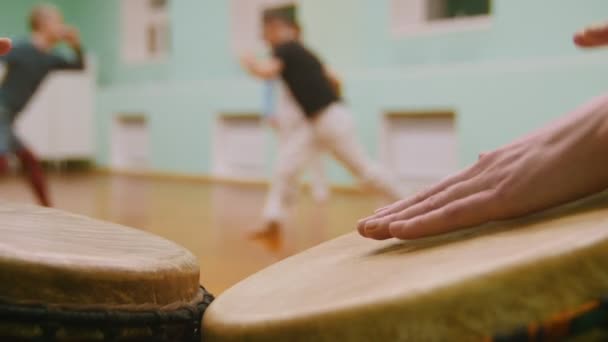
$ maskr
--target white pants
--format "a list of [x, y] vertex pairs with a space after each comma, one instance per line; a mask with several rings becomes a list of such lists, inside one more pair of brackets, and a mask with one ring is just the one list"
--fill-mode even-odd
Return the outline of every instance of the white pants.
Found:
[[367, 157], [357, 140], [352, 116], [344, 105], [335, 103], [318, 115], [317, 119], [304, 121], [293, 130], [288, 139], [280, 146], [278, 158], [270, 191], [268, 195], [263, 215], [266, 221], [283, 221], [286, 215], [286, 211], [295, 200], [300, 172], [310, 161], [315, 154], [320, 152], [328, 152], [344, 166], [366, 186], [371, 188], [393, 200], [402, 198], [402, 194], [399, 184], [378, 165]]
[[[279, 142], [281, 146], [285, 145], [294, 133], [302, 126], [308, 123], [304, 114], [283, 82], [278, 82], [278, 94], [275, 113], [278, 123], [278, 130]], [[310, 172], [311, 191], [314, 199], [318, 201], [326, 200], [329, 196], [329, 186], [327, 181], [323, 159], [323, 151], [319, 149], [316, 149], [311, 152], [310, 162], [306, 165]]]

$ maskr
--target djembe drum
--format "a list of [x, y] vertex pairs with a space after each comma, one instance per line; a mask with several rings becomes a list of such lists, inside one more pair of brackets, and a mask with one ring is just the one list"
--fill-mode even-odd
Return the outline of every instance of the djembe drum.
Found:
[[191, 253], [171, 242], [141, 231], [52, 210], [0, 203], [0, 341], [200, 341], [200, 324], [202, 316], [212, 298], [199, 284], [199, 270], [196, 259]]
[[596, 199], [515, 221], [493, 224], [450, 235], [414, 241], [373, 241], [351, 234], [326, 243], [276, 264], [232, 287], [211, 305], [204, 318], [203, 331], [205, 342], [251, 341], [503, 341], [554, 341], [571, 336], [578, 336], [584, 340], [608, 341], [601, 329], [607, 326], [608, 309], [601, 296], [608, 293], [608, 203], [602, 198]]

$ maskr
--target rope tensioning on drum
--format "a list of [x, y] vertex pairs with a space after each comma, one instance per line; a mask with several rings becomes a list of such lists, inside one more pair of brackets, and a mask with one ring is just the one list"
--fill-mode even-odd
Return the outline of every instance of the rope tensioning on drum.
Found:
[[516, 330], [508, 334], [504, 334], [483, 340], [486, 342], [522, 342], [553, 341], [582, 336], [589, 333], [608, 330], [608, 296], [600, 300], [588, 302], [575, 310], [562, 313], [544, 322], [538, 323], [534, 323]]
[[184, 341], [201, 341], [200, 325], [205, 311], [215, 298], [201, 286], [202, 300], [195, 305], [185, 306], [172, 311], [143, 311], [139, 312], [118, 310], [114, 311], [90, 310], [67, 310], [49, 307], [42, 305], [17, 305], [0, 301], [0, 321], [21, 324], [34, 324], [40, 326], [44, 340], [55, 339], [59, 329], [79, 329], [87, 328], [99, 331], [107, 338], [111, 339], [120, 335], [120, 329], [137, 328], [149, 328], [156, 337], [166, 336], [166, 329], [170, 326], [184, 325]]

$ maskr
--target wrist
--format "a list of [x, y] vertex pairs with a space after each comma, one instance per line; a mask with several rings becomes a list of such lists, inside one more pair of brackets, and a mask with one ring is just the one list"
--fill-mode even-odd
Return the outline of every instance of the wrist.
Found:
[[[585, 121], [587, 121], [590, 128], [590, 134], [601, 144], [606, 147], [608, 147], [608, 95], [602, 95], [596, 99], [594, 105], [587, 116], [585, 116]], [[582, 121], [580, 124], [581, 125], [585, 124]]]
[[603, 146], [608, 149], [608, 115], [606, 115], [603, 120], [599, 123], [596, 136], [599, 141], [599, 143]]

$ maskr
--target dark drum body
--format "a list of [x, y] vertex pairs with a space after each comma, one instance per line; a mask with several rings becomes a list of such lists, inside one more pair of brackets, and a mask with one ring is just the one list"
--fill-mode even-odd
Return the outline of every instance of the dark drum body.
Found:
[[197, 342], [201, 341], [201, 333], [200, 328], [203, 315], [206, 309], [213, 300], [213, 296], [201, 287], [200, 294], [200, 299], [190, 305], [183, 306], [172, 310], [144, 310], [140, 311], [114, 310], [86, 310], [55, 308], [42, 305], [17, 305], [5, 302], [0, 304], [0, 341], [127, 341], [131, 342], [158, 341], [172, 341]]

